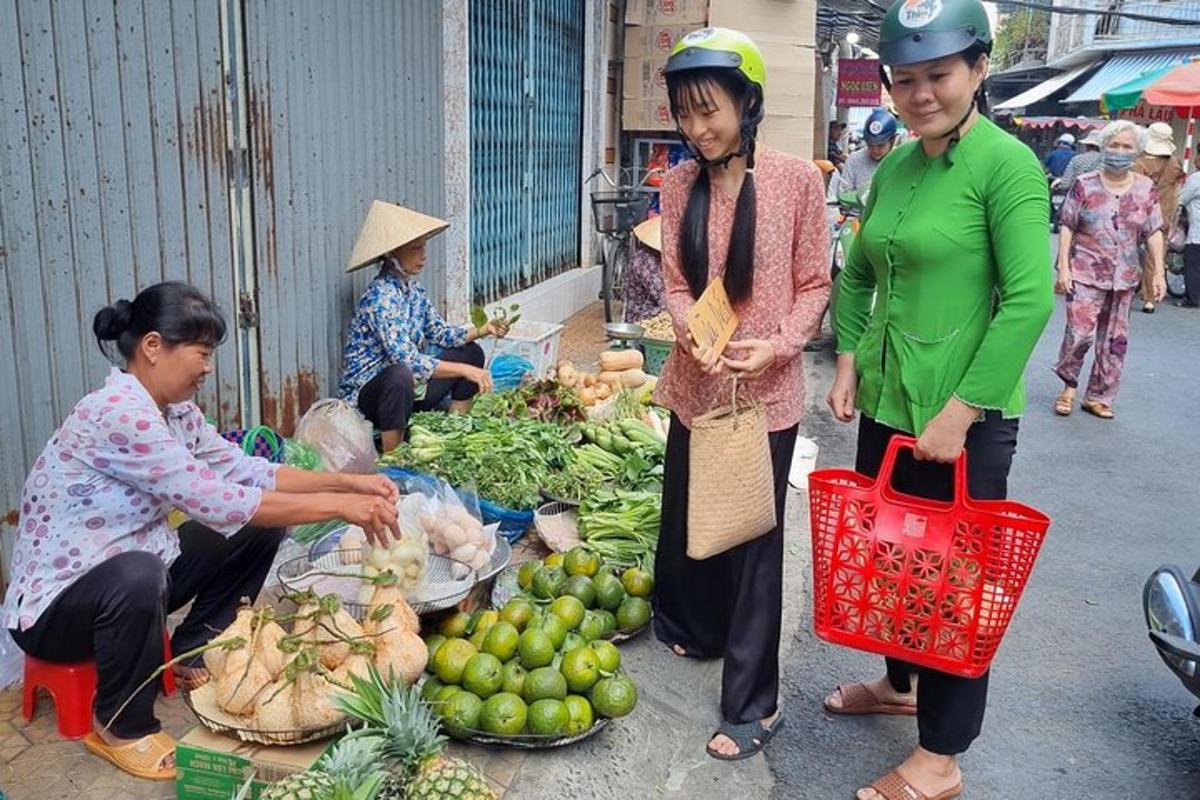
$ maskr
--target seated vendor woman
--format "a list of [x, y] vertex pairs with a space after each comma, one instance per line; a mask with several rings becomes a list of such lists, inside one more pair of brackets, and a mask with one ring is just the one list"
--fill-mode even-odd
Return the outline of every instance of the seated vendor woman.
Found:
[[[174, 779], [174, 742], [153, 714], [158, 682], [147, 680], [164, 662], [163, 634], [168, 614], [191, 603], [189, 612], [172, 634], [171, 651], [180, 656], [201, 646], [232, 623], [241, 599], [257, 597], [287, 526], [340, 518], [363, 527], [373, 542], [386, 544], [396, 532], [396, 486], [382, 476], [305, 472], [252, 457], [221, 437], [193, 400], [213, 366], [213, 353], [226, 334], [226, 322], [214, 304], [196, 289], [183, 283], [160, 283], [98, 312], [92, 327], [102, 351], [118, 363], [102, 386], [80, 400], [43, 449], [25, 483], [9, 586], [0, 620], [26, 654], [53, 663], [95, 662], [98, 680], [93, 709], [95, 730], [85, 738], [86, 748], [134, 775], [152, 779]], [[192, 686], [208, 679], [198, 656], [178, 672]], [[168, 513], [177, 509], [190, 519], [175, 530], [168, 525]]]
[[347, 272], [378, 264], [378, 273], [360, 299], [349, 326], [339, 395], [357, 406], [381, 433], [383, 451], [395, 449], [402, 441], [412, 412], [437, 409], [449, 397], [451, 413], [466, 413], [478, 392], [490, 392], [493, 385], [482, 348], [475, 341], [489, 335], [504, 337], [508, 327], [496, 320], [480, 328], [449, 325], [432, 305], [423, 286], [415, 280], [426, 264], [426, 241], [447, 228], [449, 223], [377, 199], [371, 206], [349, 260]]

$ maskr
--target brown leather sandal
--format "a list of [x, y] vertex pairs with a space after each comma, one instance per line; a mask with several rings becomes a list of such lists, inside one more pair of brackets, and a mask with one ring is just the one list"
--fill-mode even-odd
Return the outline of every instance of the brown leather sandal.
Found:
[[1082, 409], [1086, 412], [1101, 419], [1108, 420], [1114, 419], [1115, 415], [1111, 407], [1103, 403], [1095, 401], [1085, 400], [1082, 404]]
[[877, 714], [884, 715], [915, 716], [917, 712], [916, 704], [894, 703], [887, 703], [880, 700], [862, 682], [839, 685], [836, 690], [842, 700], [842, 707], [834, 707], [825, 702], [824, 707], [830, 713], [840, 715], [870, 715]]
[[1053, 408], [1055, 414], [1062, 417], [1070, 416], [1073, 410], [1074, 395], [1073, 391], [1068, 390], [1061, 393], [1056, 399]]
[[961, 796], [963, 787], [961, 783], [951, 789], [931, 797], [924, 794], [907, 782], [897, 771], [893, 770], [873, 783], [869, 786], [886, 800], [953, 800]]

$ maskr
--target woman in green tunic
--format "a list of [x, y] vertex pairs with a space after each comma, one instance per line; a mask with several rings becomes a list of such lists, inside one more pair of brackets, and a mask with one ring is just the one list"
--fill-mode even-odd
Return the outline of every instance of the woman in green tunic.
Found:
[[[828, 401], [837, 419], [849, 422], [861, 410], [857, 456], [857, 471], [875, 476], [891, 437], [910, 434], [919, 440], [914, 454], [899, 458], [894, 484], [903, 493], [937, 499], [952, 498], [952, 463], [967, 449], [969, 490], [975, 498], [1003, 498], [1025, 400], [1022, 373], [1054, 306], [1049, 256], [1048, 198], [1041, 168], [1033, 152], [987, 119], [983, 86], [991, 43], [989, 20], [979, 0], [900, 0], [889, 11], [880, 29], [880, 61], [891, 70], [891, 94], [904, 121], [920, 138], [888, 154], [875, 176], [862, 227], [842, 275], [835, 322], [839, 346], [837, 376]], [[825, 702], [828, 711], [841, 714], [883, 713], [917, 715], [920, 744], [897, 769], [857, 793], [860, 800], [948, 800], [962, 794], [962, 780], [956, 759], [979, 734], [985, 709], [988, 678], [967, 679], [889, 659], [886, 676], [870, 682], [841, 684]]]

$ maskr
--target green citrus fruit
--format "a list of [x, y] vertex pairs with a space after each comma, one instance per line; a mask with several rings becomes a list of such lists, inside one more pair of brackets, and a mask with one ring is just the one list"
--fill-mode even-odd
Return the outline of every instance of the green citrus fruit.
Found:
[[425, 641], [428, 655], [428, 660], [431, 661], [435, 656], [438, 649], [448, 638], [441, 634], [430, 634], [425, 637]]
[[562, 568], [565, 558], [563, 554], [559, 553], [551, 553], [542, 560], [542, 563], [549, 568]]
[[580, 545], [571, 549], [564, 557], [563, 566], [569, 576], [585, 576], [590, 577], [596, 575], [600, 568], [600, 559], [598, 555], [587, 550]]
[[534, 560], [523, 563], [518, 570], [518, 584], [521, 589], [527, 591], [531, 588], [534, 576], [538, 570], [542, 569], [543, 565], [538, 561]]
[[516, 654], [520, 635], [516, 627], [508, 621], [500, 621], [487, 630], [481, 650], [495, 656], [502, 662], [510, 660]]
[[433, 672], [444, 684], [458, 685], [461, 681], [462, 674], [467, 663], [477, 652], [476, 648], [467, 640], [456, 638], [450, 638], [439, 649], [433, 665]]
[[468, 641], [478, 651], [482, 650], [483, 644], [486, 638], [487, 632], [486, 630], [476, 630], [471, 636]]
[[440, 715], [450, 733], [456, 736], [462, 736], [471, 731], [478, 730], [479, 720], [483, 705], [483, 699], [468, 691], [460, 691], [452, 696], [443, 704]]
[[529, 703], [548, 698], [562, 700], [568, 693], [568, 687], [566, 679], [560, 671], [552, 667], [542, 667], [531, 671], [526, 675], [523, 697]]
[[610, 574], [600, 574], [593, 581], [597, 605], [601, 608], [612, 611], [616, 610], [627, 595], [619, 579]]
[[446, 685], [434, 676], [428, 676], [422, 686], [421, 697], [427, 702], [432, 702], [438, 693]]
[[575, 597], [581, 601], [587, 609], [594, 607], [596, 599], [594, 586], [591, 578], [585, 575], [575, 575], [568, 578], [564, 584], [562, 594]]
[[600, 610], [596, 612], [603, 624], [602, 637], [607, 638], [617, 631], [618, 626], [616, 616], [613, 612], [606, 610]]
[[590, 690], [600, 678], [600, 662], [595, 652], [589, 647], [581, 647], [569, 651], [564, 654], [560, 668], [570, 692], [580, 694], [585, 693]]
[[479, 611], [473, 615], [474, 623], [473, 633], [485, 632], [500, 619], [498, 610], [488, 609], [487, 610]]
[[637, 701], [637, 691], [632, 681], [621, 675], [608, 678], [604, 678], [597, 682], [589, 694], [589, 698], [596, 713], [604, 717], [615, 718], [623, 717], [632, 711]]
[[588, 645], [588, 641], [576, 632], [572, 630], [567, 636], [560, 651], [564, 653], [577, 648]]
[[545, 600], [557, 597], [561, 593], [566, 580], [566, 575], [561, 567], [547, 567], [538, 571], [534, 576], [531, 591], [535, 597]]
[[523, 630], [533, 615], [534, 607], [531, 601], [523, 597], [514, 597], [504, 606], [500, 613], [500, 619], [511, 624], [519, 631]]
[[621, 577], [621, 582], [628, 595], [648, 599], [653, 592], [654, 584], [653, 577], [646, 571], [636, 567], [631, 567], [624, 572]]
[[541, 629], [529, 628], [521, 634], [518, 646], [520, 664], [527, 670], [545, 666], [551, 663], [555, 654], [555, 647], [549, 635]]
[[516, 658], [504, 664], [502, 672], [503, 678], [502, 691], [518, 695], [523, 695], [525, 681], [528, 673]]
[[612, 642], [602, 641], [594, 641], [590, 645], [597, 657], [599, 666], [602, 671], [608, 673], [614, 673], [620, 666], [620, 656], [618, 648]]
[[492, 734], [510, 736], [519, 734], [524, 730], [527, 718], [527, 707], [520, 697], [511, 693], [504, 692], [493, 695], [484, 702], [478, 719], [480, 730]]
[[463, 612], [458, 612], [445, 619], [440, 627], [439, 632], [444, 636], [448, 638], [460, 638], [465, 636], [471, 620], [470, 615]]
[[587, 611], [585, 616], [578, 629], [578, 633], [586, 640], [590, 642], [601, 638], [604, 634], [604, 623], [598, 612], [594, 611]]
[[642, 628], [649, 622], [651, 615], [651, 606], [644, 598], [630, 596], [623, 601], [616, 614], [618, 628], [623, 632], [631, 632]]
[[570, 718], [567, 729], [567, 735], [575, 735], [589, 730], [594, 725], [594, 714], [590, 703], [586, 697], [575, 695], [569, 695], [564, 701]]
[[587, 609], [581, 600], [571, 595], [563, 595], [554, 600], [550, 605], [548, 611], [563, 621], [569, 630], [575, 629], [581, 622]]
[[558, 615], [551, 613], [546, 613], [536, 625], [536, 628], [544, 632], [549, 636], [555, 650], [561, 649], [566, 637], [570, 631], [569, 627]]
[[463, 691], [460, 687], [452, 685], [444, 685], [434, 696], [430, 703], [434, 711], [440, 716], [441, 710], [450, 698]]
[[570, 722], [570, 715], [569, 710], [563, 701], [554, 699], [540, 699], [529, 705], [528, 712], [528, 729], [531, 734], [550, 736], [561, 736], [567, 733]]
[[462, 676], [462, 687], [467, 691], [485, 699], [500, 691], [503, 684], [502, 666], [501, 662], [496, 656], [486, 653], [479, 653], [470, 659], [465, 666]]

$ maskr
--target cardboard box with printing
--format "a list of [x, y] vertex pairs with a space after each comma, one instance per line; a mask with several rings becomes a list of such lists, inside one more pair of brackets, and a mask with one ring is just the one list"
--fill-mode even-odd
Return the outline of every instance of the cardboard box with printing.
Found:
[[627, 26], [625, 30], [624, 59], [654, 57], [666, 57], [678, 41], [688, 33], [698, 29], [699, 25], [657, 25], [653, 26]]
[[670, 112], [668, 102], [665, 97], [661, 99], [648, 98], [638, 99], [623, 98], [622, 129], [628, 131], [675, 131], [675, 124]]
[[684, 25], [703, 26], [707, 19], [709, 4], [708, 0], [628, 0], [625, 20], [627, 24], [648, 26], [657, 25]]
[[667, 96], [666, 82], [664, 72], [666, 56], [650, 58], [625, 59], [624, 66], [623, 97], [627, 99], [635, 99], [652, 98], [665, 100]]
[[761, 46], [765, 40], [775, 39], [810, 44], [815, 43], [816, 15], [816, 2], [812, 0], [711, 0], [709, 11], [709, 24], [713, 26], [734, 28], [747, 34]]

